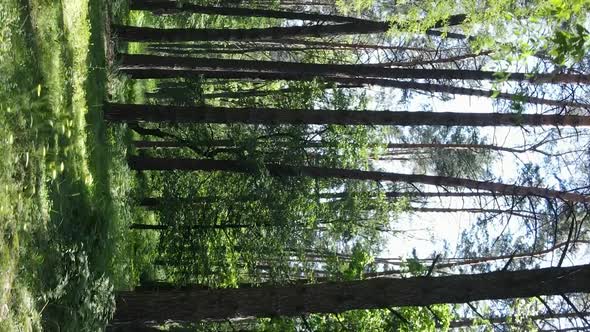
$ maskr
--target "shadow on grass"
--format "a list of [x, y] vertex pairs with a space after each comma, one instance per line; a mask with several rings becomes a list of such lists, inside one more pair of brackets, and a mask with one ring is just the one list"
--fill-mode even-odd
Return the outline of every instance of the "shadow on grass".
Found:
[[122, 127], [109, 127], [103, 122], [101, 106], [106, 97], [106, 84], [108, 69], [105, 62], [104, 25], [107, 10], [105, 2], [100, 0], [83, 1], [57, 2], [42, 0], [9, 0], [0, 4], [0, 17], [9, 17], [12, 22], [4, 22], [9, 33], [10, 53], [0, 53], [0, 65], [5, 79], [0, 78], [0, 139], [11, 138], [0, 145], [0, 228], [5, 236], [0, 242], [0, 270], [5, 271], [0, 278], [0, 285], [7, 288], [7, 293], [0, 289], [0, 331], [35, 330], [39, 323], [48, 331], [81, 331], [102, 329], [114, 309], [113, 287], [129, 287], [137, 277], [118, 261], [127, 256], [126, 229], [131, 217], [128, 195], [133, 179], [125, 164], [127, 130]]

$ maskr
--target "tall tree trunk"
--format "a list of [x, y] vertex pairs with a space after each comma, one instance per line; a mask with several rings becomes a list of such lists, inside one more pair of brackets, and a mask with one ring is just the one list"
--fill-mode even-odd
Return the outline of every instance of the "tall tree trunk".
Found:
[[413, 51], [427, 53], [437, 53], [441, 50], [421, 47], [399, 46], [375, 44], [357, 43], [345, 43], [341, 42], [317, 40], [299, 39], [287, 39], [273, 40], [272, 43], [282, 44], [301, 45], [309, 47], [315, 46], [326, 47], [332, 49], [372, 50], [385, 50], [408, 51]]
[[[142, 42], [174, 42], [197, 41], [229, 41], [252, 40], [268, 40], [298, 37], [318, 37], [358, 34], [385, 33], [391, 28], [391, 24], [387, 22], [364, 21], [359, 22], [329, 25], [296, 26], [242, 29], [166, 29], [113, 25], [113, 32], [121, 41]], [[437, 28], [449, 25], [457, 25], [463, 23], [466, 19], [465, 15], [454, 15], [445, 21], [438, 22], [431, 28]], [[439, 36], [444, 33], [434, 30], [428, 30], [427, 34]]]
[[[485, 192], [442, 192], [386, 192], [384, 197], [391, 198], [398, 198], [402, 197], [417, 198], [428, 198], [459, 197], [492, 197], [501, 196], [500, 194]], [[175, 199], [183, 204], [208, 203], [212, 203], [228, 199], [227, 197], [217, 196], [205, 196], [201, 197]], [[155, 209], [164, 205], [166, 201], [165, 198], [159, 197], [145, 197], [138, 202], [140, 206], [151, 209]], [[341, 192], [339, 193], [328, 193], [320, 194], [319, 197], [325, 199], [344, 199], [352, 196], [347, 192]], [[259, 198], [253, 195], [244, 196], [232, 197], [232, 201], [246, 202], [258, 200]]]
[[128, 322], [130, 323], [114, 324], [109, 324], [104, 331], [109, 332], [163, 332], [163, 330], [157, 328], [149, 325], [147, 325], [141, 322]]
[[445, 143], [390, 143], [386, 146], [390, 149], [432, 149], [455, 150], [491, 150], [503, 152], [518, 153], [524, 153], [533, 151], [537, 151], [533, 145], [531, 148], [514, 148], [506, 147], [490, 144], [481, 144]]
[[[203, 98], [234, 98], [257, 97], [265, 97], [273, 95], [277, 95], [291, 93], [295, 93], [300, 92], [300, 89], [292, 87], [283, 88], [274, 90], [255, 90], [237, 91], [233, 91], [213, 93], [203, 94]], [[327, 85], [321, 88], [324, 90], [334, 89], [355, 88], [359, 88], [363, 86], [359, 85], [343, 85], [329, 86]]]
[[[457, 328], [474, 326], [481, 325], [489, 323], [496, 324], [509, 324], [510, 322], [514, 322], [514, 317], [510, 316], [505, 316], [501, 317], [490, 317], [484, 320], [482, 319], [465, 319], [455, 320], [450, 322], [449, 328]], [[523, 318], [527, 320], [535, 321], [536, 320], [544, 320], [564, 318], [574, 318], [579, 317], [578, 313], [572, 312], [567, 312], [563, 313], [548, 313], [535, 315], [531, 315]], [[590, 312], [580, 312], [584, 316], [590, 316]]]
[[[561, 107], [567, 106], [571, 107], [590, 108], [589, 104], [563, 100], [554, 100], [525, 95], [497, 92], [490, 90], [486, 90], [467, 88], [441, 84], [423, 83], [411, 81], [403, 81], [388, 79], [360, 77], [329, 77], [325, 76], [320, 78], [326, 82], [355, 85], [369, 85], [387, 87], [409, 90], [423, 91], [433, 93], [445, 93], [459, 95], [494, 98], [520, 102]], [[198, 77], [224, 79], [238, 79], [245, 80], [249, 79], [266, 80], [306, 81], [318, 78], [316, 74], [294, 73], [261, 72], [232, 70], [228, 71], [214, 70], [194, 70], [163, 68], [120, 68], [121, 72], [135, 79], [163, 79], [167, 78]]]
[[365, 64], [365, 66], [380, 67], [411, 67], [429, 65], [439, 64], [444, 63], [455, 63], [463, 60], [474, 59], [478, 57], [488, 55], [492, 53], [491, 51], [486, 51], [479, 53], [473, 53], [463, 54], [447, 57], [441, 57], [430, 59], [419, 58], [414, 60], [406, 61], [396, 61], [384, 62]]
[[163, 54], [167, 56], [171, 56], [180, 55], [186, 56], [202, 54], [208, 55], [209, 54], [230, 54], [239, 55], [247, 53], [266, 52], [289, 52], [306, 51], [310, 51], [331, 50], [327, 48], [316, 48], [294, 47], [267, 47], [247, 48], [240, 50], [214, 49], [209, 50], [205, 49], [195, 49], [195, 50], [183, 48], [182, 49], [174, 48], [168, 48], [158, 47], [156, 48], [150, 48], [150, 51]]
[[309, 21], [344, 23], [366, 23], [371, 24], [384, 22], [379, 22], [351, 17], [336, 15], [313, 13], [296, 12], [281, 10], [250, 8], [230, 7], [226, 7], [199, 5], [188, 3], [184, 3], [174, 0], [133, 0], [130, 5], [130, 10], [145, 10], [160, 13], [190, 13], [225, 16], [259, 17], [270, 18]]
[[232, 43], [222, 42], [194, 43], [160, 43], [150, 44], [147, 49], [158, 48], [185, 49], [196, 49], [200, 50], [215, 49], [219, 49], [240, 50], [252, 48], [263, 48], [267, 47], [272, 48], [289, 46], [298, 48], [303, 47], [307, 49], [313, 49], [317, 48], [322, 49], [338, 50], [342, 49], [357, 50], [385, 50], [408, 51], [413, 51], [427, 53], [437, 53], [441, 50], [420, 47], [398, 46], [374, 44], [352, 43], [347, 43], [330, 41], [301, 39], [286, 39], [288, 38], [265, 41], [255, 41], [244, 43], [236, 42]]
[[337, 313], [357, 309], [369, 309], [410, 306], [424, 306], [441, 303], [461, 303], [489, 299], [503, 299], [590, 291], [590, 265], [561, 268], [549, 268], [520, 271], [503, 271], [480, 274], [437, 277], [415, 277], [403, 279], [381, 278], [356, 281], [275, 287], [264, 287], [256, 288], [182, 291], [174, 290], [118, 292], [117, 297], [117, 307], [114, 319], [119, 322], [136, 321], [151, 321], [162, 322], [167, 320], [186, 321], [198, 321], [208, 319], [224, 319], [238, 317], [260, 317], [297, 316], [307, 313]]
[[[452, 192], [443, 191], [439, 192], [384, 192], [385, 197], [390, 198], [399, 198], [403, 197], [416, 198], [432, 198], [455, 197], [493, 197], [498, 195], [494, 193], [484, 192]], [[347, 192], [337, 192], [333, 193], [324, 193], [320, 194], [320, 198], [333, 199], [343, 199], [347, 198], [352, 197], [351, 193]]]
[[144, 141], [134, 141], [133, 144], [136, 148], [140, 149], [157, 148], [181, 148], [185, 146], [185, 143], [177, 141], [148, 141], [142, 140]]
[[458, 261], [438, 264], [435, 266], [438, 268], [448, 268], [457, 266], [474, 265], [494, 261], [502, 260], [523, 258], [530, 257], [530, 258], [537, 257], [553, 252], [563, 247], [569, 246], [580, 243], [589, 244], [590, 242], [582, 240], [577, 240], [579, 241], [564, 242], [556, 244], [549, 248], [541, 250], [531, 252], [527, 253], [519, 253], [508, 255], [495, 256], [485, 257], [481, 257], [462, 259]]
[[276, 125], [280, 124], [307, 125], [317, 124], [362, 125], [387, 125], [410, 126], [425, 125], [458, 126], [539, 126], [547, 125], [558, 126], [590, 126], [590, 116], [526, 114], [490, 113], [434, 112], [402, 112], [380, 111], [314, 110], [291, 110], [271, 108], [230, 108], [205, 106], [195, 107], [131, 104], [114, 104], [105, 104], [104, 116], [105, 120], [115, 122], [138, 122], [142, 121], [155, 122], [194, 123], [218, 123], [227, 124], [236, 123]]
[[[544, 188], [513, 185], [492, 182], [450, 177], [421, 175], [371, 171], [305, 166], [296, 166], [276, 164], [265, 164], [264, 166], [270, 175], [290, 177], [295, 176], [305, 176], [315, 178], [330, 178], [379, 181], [385, 181], [411, 183], [417, 183], [436, 186], [461, 187], [476, 190], [483, 190], [505, 195], [534, 196], [560, 199], [573, 202], [590, 202], [590, 196]], [[197, 171], [224, 171], [249, 174], [259, 174], [259, 167], [258, 163], [247, 161], [225, 160], [176, 159], [170, 158], [130, 157], [129, 162], [130, 167], [135, 170], [174, 170]]]
[[[223, 224], [221, 225], [189, 225], [183, 226], [183, 228], [190, 229], [241, 229], [254, 227], [256, 225], [234, 224]], [[157, 224], [139, 224], [135, 223], [130, 226], [130, 230], [153, 230], [160, 231], [169, 229], [171, 226], [167, 225]]]
[[526, 218], [533, 218], [535, 215], [535, 213], [529, 211], [519, 210], [514, 210], [508, 209], [504, 210], [500, 209], [493, 209], [471, 208], [441, 208], [419, 207], [410, 207], [409, 210], [414, 212], [431, 213], [462, 213], [460, 212], [469, 213], [480, 213], [503, 214], [508, 214], [519, 217]]
[[[434, 93], [443, 93], [447, 94], [500, 99], [518, 102], [559, 107], [564, 107], [564, 106], [590, 109], [590, 104], [564, 100], [556, 100], [537, 97], [522, 94], [501, 92], [490, 90], [485, 90], [461, 87], [453, 85], [438, 84], [430, 83], [424, 83], [409, 81], [378, 80], [368, 79], [365, 84], [383, 86], [407, 90], [413, 90]], [[341, 81], [348, 82], [352, 84], [358, 84], [357, 79]]]
[[138, 141], [133, 141], [133, 145], [138, 149], [159, 148], [180, 148], [187, 147], [187, 143], [193, 146], [214, 147], [230, 147], [234, 146], [234, 142], [231, 140], [216, 140], [192, 141], [188, 142], [180, 141], [152, 141], [140, 140]]
[[[168, 68], [176, 70], [201, 71], [213, 70], [218, 71], [241, 71], [271, 73], [279, 73], [295, 74], [308, 77], [330, 77], [353, 78], [357, 77], [370, 78], [406, 79], [440, 79], [473, 80], [496, 80], [500, 77], [498, 72], [477, 70], [429, 69], [407, 68], [384, 68], [361, 64], [332, 64], [304, 63], [280, 61], [245, 60], [179, 57], [137, 54], [121, 54], [121, 70], [137, 68]], [[536, 84], [549, 83], [590, 83], [589, 75], [567, 74], [536, 74], [512, 72], [510, 73], [502, 73], [502, 77], [511, 81], [524, 81]]]

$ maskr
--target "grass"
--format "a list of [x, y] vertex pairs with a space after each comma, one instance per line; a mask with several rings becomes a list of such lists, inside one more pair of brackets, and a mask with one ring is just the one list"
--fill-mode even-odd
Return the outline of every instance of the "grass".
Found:
[[128, 136], [125, 128], [107, 126], [102, 119], [101, 105], [112, 88], [106, 84], [110, 71], [105, 60], [105, 25], [109, 3], [101, 0], [5, 0], [0, 3], [0, 87], [0, 259], [0, 331], [95, 331], [102, 328], [114, 309], [113, 288], [127, 288], [136, 283], [142, 270], [131, 257], [144, 254], [141, 240], [126, 232], [126, 225], [138, 214], [131, 207], [130, 193], [135, 181], [125, 164]]

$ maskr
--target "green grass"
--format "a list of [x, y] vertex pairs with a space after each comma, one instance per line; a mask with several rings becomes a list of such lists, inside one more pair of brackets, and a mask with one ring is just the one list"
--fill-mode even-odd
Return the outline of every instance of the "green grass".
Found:
[[136, 283], [143, 268], [132, 259], [141, 241], [126, 231], [126, 226], [137, 213], [132, 210], [130, 194], [134, 179], [125, 164], [128, 134], [124, 127], [108, 127], [102, 120], [101, 105], [107, 97], [107, 76], [112, 76], [105, 60], [105, 25], [109, 4], [101, 0], [5, 0], [0, 3], [0, 102], [0, 280], [0, 331], [73, 331], [98, 330], [113, 311], [113, 288], [127, 288]]

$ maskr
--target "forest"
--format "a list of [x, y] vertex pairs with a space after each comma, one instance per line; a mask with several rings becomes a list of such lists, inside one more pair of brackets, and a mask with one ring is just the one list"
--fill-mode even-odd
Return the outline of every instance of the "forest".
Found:
[[63, 0], [3, 0], [0, 4], [0, 280], [0, 331], [218, 332], [455, 331], [590, 331], [590, 87], [590, 0]]

